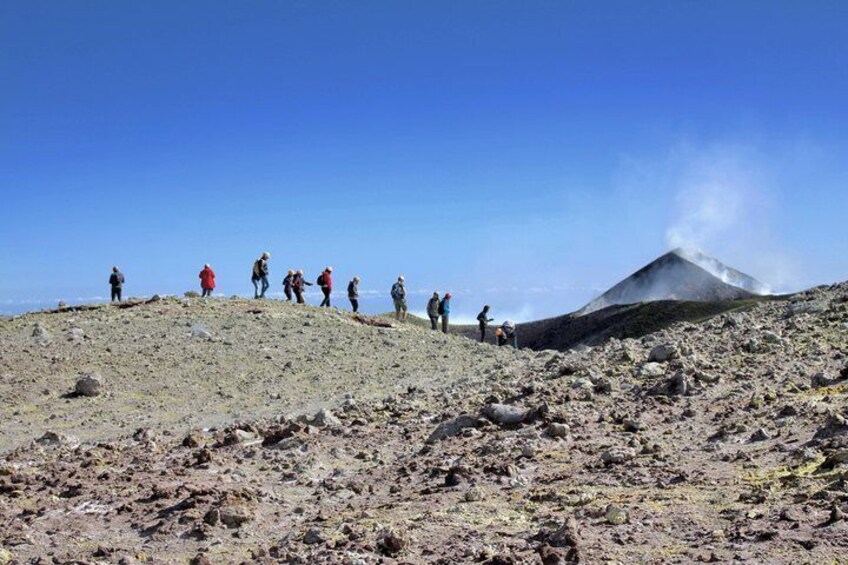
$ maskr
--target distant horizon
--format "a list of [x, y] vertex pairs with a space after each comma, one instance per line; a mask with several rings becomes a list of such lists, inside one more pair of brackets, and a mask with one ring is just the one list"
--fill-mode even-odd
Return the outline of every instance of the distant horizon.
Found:
[[473, 316], [488, 302], [498, 315], [535, 320], [576, 310], [636, 269], [676, 246], [693, 246], [781, 292], [848, 279], [848, 238], [844, 237], [844, 210], [848, 209], [848, 92], [847, 2], [771, 3], [754, 2], [662, 3], [506, 1], [401, 3], [385, 1], [298, 3], [258, 0], [249, 6], [193, 0], [172, 3], [6, 1], [0, 15], [0, 133], [0, 306], [105, 295], [109, 267], [116, 264], [125, 271], [129, 295], [178, 294], [197, 287], [197, 274], [205, 262], [214, 266], [224, 294], [249, 293], [251, 261], [264, 251], [271, 251], [272, 290], [278, 289], [285, 269], [302, 267], [313, 281], [322, 267], [333, 264], [342, 282], [360, 274], [363, 288], [383, 291], [402, 272], [413, 289], [473, 291], [456, 297], [456, 315]]
[[[579, 289], [519, 288], [485, 288], [479, 294], [513, 296], [506, 304], [496, 304], [495, 315], [499, 309], [512, 314], [498, 317], [516, 322], [526, 322], [555, 317], [576, 312], [607, 291], [613, 286], [643, 268], [646, 264], [635, 268], [627, 274], [605, 286], [588, 287]], [[537, 293], [578, 292], [589, 293], [589, 298], [568, 310], [557, 312], [539, 312], [532, 316], [527, 312], [516, 311], [510, 303], [522, 303], [520, 295]], [[0, 315], [18, 315], [45, 309], [54, 309], [61, 301], [70, 306], [110, 302], [108, 292], [103, 294], [86, 297], [67, 297], [48, 299], [26, 299], [18, 301], [0, 298]], [[454, 297], [454, 324], [475, 324], [476, 313], [483, 307], [473, 300], [476, 292], [472, 289], [435, 290], [440, 293], [451, 292]], [[366, 314], [382, 314], [391, 311], [390, 289], [360, 288], [360, 311]], [[426, 302], [434, 290], [417, 288], [408, 288], [411, 313], [426, 318]], [[333, 306], [345, 310], [351, 309], [346, 292], [348, 280], [334, 279]], [[183, 291], [161, 292], [150, 292], [138, 294], [125, 294], [125, 299], [147, 299], [155, 295], [170, 297], [183, 298], [185, 293], [199, 290], [199, 279], [195, 288], [188, 288]], [[216, 299], [226, 299], [234, 297], [252, 299], [252, 291], [247, 284], [241, 292], [226, 293], [216, 288], [212, 296]], [[800, 288], [763, 293], [763, 295], [793, 294], [821, 285], [836, 284], [843, 281], [830, 281], [811, 284]], [[265, 298], [272, 300], [285, 300], [285, 293], [273, 282]], [[313, 288], [305, 291], [305, 296], [309, 305], [318, 306], [322, 294]], [[669, 253], [698, 251], [716, 260], [720, 258], [710, 256], [701, 249], [681, 247], [667, 250], [655, 258], [659, 258]], [[725, 265], [746, 274], [743, 270], [731, 265]]]

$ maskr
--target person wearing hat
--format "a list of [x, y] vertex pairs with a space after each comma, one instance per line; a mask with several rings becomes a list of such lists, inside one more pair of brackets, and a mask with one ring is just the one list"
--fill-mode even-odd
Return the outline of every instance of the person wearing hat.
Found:
[[498, 346], [502, 346], [511, 341], [514, 349], [518, 349], [517, 340], [517, 336], [515, 324], [507, 319], [499, 328], [498, 326], [496, 333]]
[[333, 285], [332, 277], [333, 267], [328, 266], [318, 278], [317, 282], [323, 292], [324, 298], [320, 305], [322, 307], [331, 307], [330, 298]]
[[351, 304], [352, 310], [354, 313], [358, 313], [358, 300], [359, 296], [358, 289], [358, 285], [361, 279], [356, 275], [349, 283], [348, 288], [347, 288], [349, 300]]
[[199, 274], [200, 281], [201, 281], [202, 297], [211, 297], [213, 291], [215, 287], [215, 274], [210, 265], [205, 263], [204, 269]]
[[289, 270], [286, 276], [282, 282], [287, 302], [291, 302], [292, 298], [292, 291], [293, 281], [295, 274], [295, 270]]
[[405, 285], [405, 278], [401, 275], [393, 285], [390, 292], [393, 302], [396, 314], [396, 320], [407, 320], [408, 310], [406, 298], [407, 292]]
[[434, 292], [432, 296], [427, 303], [427, 307], [426, 311], [431, 323], [431, 329], [435, 331], [438, 329], [440, 298], [438, 292]]
[[111, 288], [111, 300], [120, 302], [122, 299], [122, 287], [126, 279], [117, 266], [113, 266], [109, 281]]
[[446, 293], [439, 305], [439, 314], [441, 317], [442, 329], [443, 333], [447, 334], [449, 326], [450, 306], [450, 300], [452, 296], [450, 293]]
[[313, 284], [305, 280], [303, 270], [298, 270], [293, 277], [292, 282], [292, 287], [297, 300], [297, 304], [305, 304], [305, 300], [303, 294], [306, 286], [310, 286]]
[[270, 257], [270, 253], [264, 252], [261, 257], [254, 262], [251, 280], [255, 290], [254, 299], [265, 298], [265, 294], [270, 285], [268, 279], [269, 273], [268, 260]]

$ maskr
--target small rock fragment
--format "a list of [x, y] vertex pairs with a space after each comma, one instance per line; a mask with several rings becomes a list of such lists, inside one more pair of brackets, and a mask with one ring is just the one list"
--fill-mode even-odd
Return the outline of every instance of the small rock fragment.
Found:
[[663, 363], [678, 357], [679, 353], [676, 346], [668, 344], [660, 345], [653, 348], [649, 354], [648, 361], [651, 362]]
[[601, 455], [601, 459], [604, 464], [609, 465], [620, 464], [633, 459], [636, 457], [636, 451], [631, 448], [627, 448], [617, 447], [603, 452]]
[[98, 373], [92, 373], [81, 376], [77, 381], [75, 387], [75, 392], [78, 396], [93, 397], [100, 395], [103, 382], [102, 376]]
[[528, 420], [533, 414], [532, 410], [510, 405], [498, 404], [487, 404], [483, 410], [483, 415], [491, 421], [500, 425], [513, 425], [522, 423]]
[[242, 506], [225, 506], [220, 509], [220, 521], [229, 528], [236, 528], [247, 522], [251, 521], [253, 517], [252, 513], [246, 508]]
[[310, 528], [305, 534], [302, 540], [303, 544], [312, 545], [322, 543], [325, 541], [324, 537], [322, 536], [321, 531], [316, 528]]
[[605, 519], [608, 524], [615, 525], [621, 525], [627, 522], [629, 518], [627, 512], [621, 507], [612, 504], [607, 506], [605, 513]]
[[313, 417], [310, 422], [311, 425], [318, 427], [338, 427], [342, 425], [341, 420], [334, 415], [329, 409], [320, 409]]
[[408, 540], [397, 531], [392, 529], [388, 529], [380, 533], [378, 544], [381, 552], [388, 556], [396, 556], [408, 546]]
[[547, 429], [547, 433], [550, 437], [555, 438], [563, 438], [567, 437], [570, 431], [570, 427], [565, 424], [553, 422], [548, 425]]

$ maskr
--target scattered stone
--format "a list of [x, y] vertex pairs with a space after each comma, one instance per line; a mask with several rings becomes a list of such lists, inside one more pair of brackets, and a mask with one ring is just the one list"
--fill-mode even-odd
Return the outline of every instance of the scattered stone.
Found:
[[223, 441], [223, 445], [231, 445], [257, 443], [261, 441], [258, 435], [249, 431], [240, 429], [236, 429], [232, 430], [226, 434]]
[[220, 521], [220, 510], [217, 508], [213, 508], [206, 512], [203, 518], [204, 523], [210, 526], [216, 526]]
[[622, 424], [625, 431], [635, 433], [643, 430], [644, 426], [639, 420], [627, 418], [623, 420]]
[[660, 377], [665, 374], [665, 368], [662, 364], [655, 362], [650, 362], [643, 364], [639, 371], [639, 375], [644, 378], [649, 378]]
[[198, 448], [201, 444], [201, 437], [195, 433], [191, 433], [185, 437], [182, 442], [182, 446], [188, 448]]
[[823, 427], [818, 430], [815, 435], [815, 439], [826, 439], [837, 436], [848, 434], [848, 418], [838, 413], [829, 414]]
[[189, 565], [212, 565], [212, 561], [208, 557], [200, 553], [195, 556], [189, 561]]
[[707, 373], [703, 372], [698, 372], [694, 375], [697, 381], [709, 384], [715, 384], [721, 381], [721, 377], [720, 376]]
[[78, 396], [93, 397], [100, 395], [103, 382], [102, 376], [98, 373], [92, 373], [81, 376], [77, 381], [75, 387], [75, 392]]
[[822, 388], [834, 386], [842, 380], [841, 375], [839, 378], [831, 376], [829, 373], [823, 372], [819, 372], [811, 377], [811, 387], [816, 388]]
[[832, 525], [839, 522], [843, 521], [846, 517], [844, 513], [839, 506], [838, 503], [834, 503], [831, 509], [831, 512], [829, 518], [825, 524], [826, 525]]
[[550, 546], [559, 548], [568, 547], [574, 548], [578, 547], [579, 541], [579, 534], [577, 522], [574, 516], [569, 516], [559, 529], [549, 536], [547, 541]]
[[679, 356], [679, 352], [676, 346], [666, 344], [664, 345], [659, 345], [653, 348], [649, 354], [648, 361], [651, 362], [663, 363], [672, 360]]
[[749, 353], [754, 354], [760, 353], [764, 351], [764, 349], [761, 344], [760, 341], [755, 338], [751, 338], [744, 344], [743, 349]]
[[86, 336], [84, 330], [75, 327], [70, 329], [67, 331], [68, 341], [76, 342], [78, 343], [84, 341]]
[[320, 530], [316, 528], [310, 528], [304, 535], [302, 541], [304, 544], [311, 545], [322, 543], [326, 541], [322, 534]]
[[317, 427], [338, 427], [342, 426], [342, 422], [328, 409], [320, 409], [309, 421], [310, 424]]
[[200, 325], [196, 325], [191, 327], [191, 337], [194, 338], [207, 340], [211, 340], [213, 336], [207, 329]]
[[621, 525], [628, 522], [629, 518], [627, 512], [621, 507], [612, 504], [607, 506], [605, 513], [605, 521], [611, 525]]
[[500, 425], [514, 425], [524, 423], [536, 415], [533, 410], [522, 408], [517, 406], [493, 403], [485, 406], [483, 410], [483, 415], [491, 421]]
[[770, 435], [765, 429], [761, 428], [753, 433], [749, 439], [753, 442], [757, 442], [766, 441], [772, 438]]
[[482, 490], [474, 486], [465, 493], [464, 498], [466, 502], [476, 502], [482, 500], [483, 496]]
[[822, 466], [822, 467], [827, 468], [833, 468], [841, 465], [848, 464], [848, 449], [842, 449], [840, 450], [834, 451], [828, 454], [826, 459]]
[[52, 341], [52, 336], [45, 326], [44, 326], [39, 322], [37, 322], [34, 327], [32, 332], [32, 336], [37, 344], [43, 346], [49, 345]]
[[225, 506], [220, 509], [220, 521], [229, 528], [237, 528], [253, 519], [253, 514], [246, 508], [242, 506], [230, 506]]
[[635, 450], [631, 448], [621, 447], [616, 447], [602, 452], [601, 457], [602, 462], [607, 465], [611, 465], [620, 464], [635, 459], [637, 454]]
[[547, 433], [550, 437], [555, 438], [566, 438], [570, 432], [570, 427], [565, 424], [553, 422], [548, 425], [547, 429]]
[[827, 304], [821, 301], [815, 301], [811, 302], [797, 302], [790, 305], [787, 310], [787, 318], [801, 314], [813, 314], [822, 313], [827, 310]]
[[764, 342], [771, 344], [780, 345], [783, 341], [780, 336], [775, 333], [771, 331], [765, 331], [762, 335]]
[[194, 459], [196, 465], [204, 465], [212, 462], [212, 452], [207, 448], [203, 448], [193, 454]]
[[648, 395], [677, 396], [685, 396], [690, 395], [692, 389], [687, 376], [683, 371], [678, 371], [676, 374], [666, 381], [658, 384], [648, 391]]
[[396, 530], [388, 529], [380, 533], [378, 540], [378, 546], [383, 554], [389, 556], [396, 556], [408, 546], [408, 540]]
[[48, 431], [42, 435], [39, 439], [36, 440], [36, 443], [43, 446], [52, 447], [68, 446], [73, 447], [77, 446], [81, 443], [76, 437], [52, 431]]

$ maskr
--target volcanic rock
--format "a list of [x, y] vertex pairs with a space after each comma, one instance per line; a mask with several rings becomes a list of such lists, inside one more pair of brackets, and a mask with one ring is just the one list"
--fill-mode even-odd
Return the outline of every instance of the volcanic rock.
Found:
[[483, 423], [480, 418], [468, 415], [461, 415], [441, 423], [437, 427], [430, 435], [425, 442], [431, 444], [449, 437], [453, 437], [459, 435], [464, 429], [480, 427]]
[[103, 382], [102, 376], [98, 373], [92, 373], [81, 376], [77, 381], [75, 387], [75, 393], [80, 396], [89, 397], [94, 397], [100, 395]]
[[483, 415], [491, 421], [500, 425], [513, 425], [520, 424], [535, 416], [535, 411], [516, 406], [493, 403], [485, 406], [483, 410]]
[[611, 465], [620, 464], [631, 460], [636, 457], [636, 451], [631, 448], [627, 448], [617, 447], [619, 448], [614, 448], [604, 451], [601, 455], [601, 459], [605, 465]]
[[392, 529], [387, 529], [380, 533], [378, 541], [378, 545], [380, 549], [385, 555], [392, 556], [396, 556], [407, 547], [409, 543], [408, 539], [396, 530]]
[[648, 362], [653, 362], [662, 363], [678, 357], [678, 348], [672, 345], [658, 345], [651, 350], [648, 357]]

